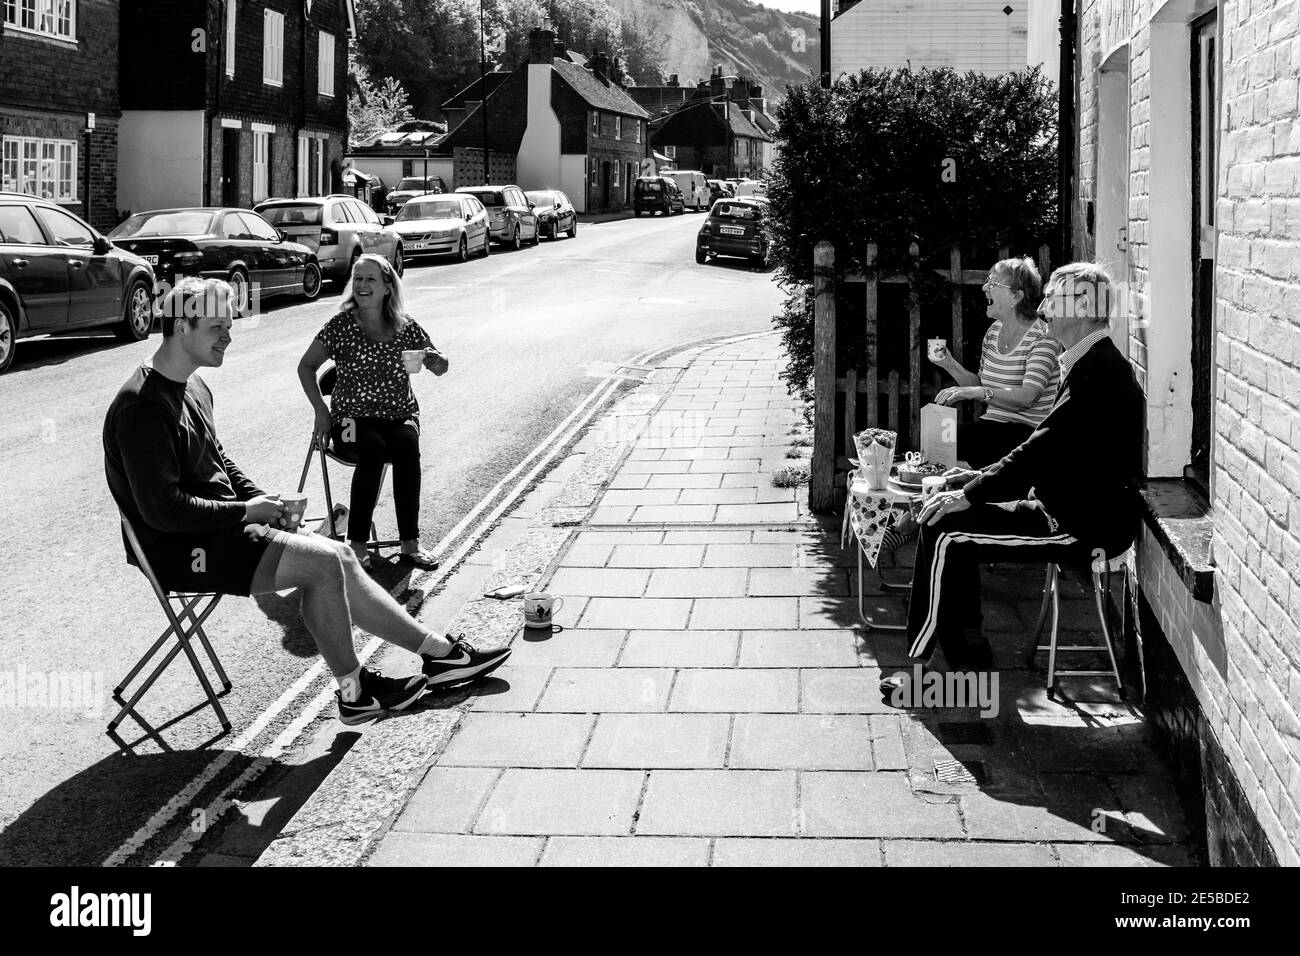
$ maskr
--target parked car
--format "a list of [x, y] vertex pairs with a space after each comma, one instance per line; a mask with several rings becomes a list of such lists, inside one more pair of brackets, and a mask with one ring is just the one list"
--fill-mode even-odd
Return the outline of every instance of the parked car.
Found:
[[403, 207], [394, 224], [409, 257], [428, 255], [452, 254], [462, 261], [468, 260], [471, 250], [486, 257], [489, 253], [491, 239], [487, 211], [475, 196], [454, 194], [430, 194], [411, 199]]
[[387, 194], [386, 199], [389, 215], [395, 215], [407, 201], [416, 196], [426, 195], [432, 193], [439, 194], [448, 192], [446, 185], [440, 176], [434, 175], [427, 176], [411, 176], [403, 177]]
[[566, 194], [558, 190], [532, 190], [525, 193], [527, 199], [534, 204], [541, 234], [554, 241], [562, 231], [570, 238], [575, 238], [577, 231], [576, 211]]
[[634, 184], [633, 197], [634, 215], [639, 218], [645, 211], [653, 215], [657, 212], [662, 212], [666, 215], [672, 215], [673, 211], [685, 212], [685, 204], [682, 192], [674, 180], [665, 175], [639, 177]]
[[492, 239], [518, 250], [525, 239], [536, 246], [540, 236], [538, 220], [533, 203], [528, 200], [521, 188], [516, 185], [484, 185], [458, 188], [456, 193], [472, 195], [487, 209]]
[[674, 181], [682, 192], [685, 209], [696, 211], [706, 210], [710, 208], [712, 204], [711, 195], [707, 179], [703, 173], [698, 171], [685, 170], [672, 172], [665, 174]]
[[225, 279], [234, 286], [241, 311], [250, 308], [250, 283], [261, 299], [281, 295], [300, 295], [310, 301], [321, 295], [322, 274], [315, 252], [306, 246], [285, 238], [255, 211], [226, 207], [193, 207], [149, 211], [135, 214], [108, 234], [113, 243], [150, 261], [158, 280], [171, 284], [179, 277], [191, 275]]
[[747, 180], [738, 184], [735, 188], [734, 198], [753, 198], [757, 197], [766, 198], [767, 194], [767, 184], [761, 181]]
[[146, 259], [117, 247], [78, 217], [46, 199], [20, 193], [0, 192], [0, 372], [4, 372], [14, 361], [17, 340], [43, 334], [75, 332], [109, 325], [120, 339], [133, 342], [147, 337], [152, 327], [154, 274]]
[[708, 179], [710, 190], [711, 199], [710, 206], [719, 199], [732, 197], [734, 194], [734, 186], [726, 181], [718, 179]]
[[768, 206], [766, 202], [738, 198], [721, 200], [714, 204], [698, 234], [696, 248], [696, 263], [704, 264], [710, 257], [719, 255], [744, 257], [765, 267], [769, 262], [770, 244], [764, 225]]
[[391, 228], [393, 217], [382, 217], [358, 199], [345, 195], [266, 201], [254, 207], [255, 211], [288, 239], [313, 250], [324, 278], [346, 283], [350, 279], [353, 264], [362, 253], [380, 255], [389, 261], [400, 275], [404, 268], [402, 243], [397, 231]]

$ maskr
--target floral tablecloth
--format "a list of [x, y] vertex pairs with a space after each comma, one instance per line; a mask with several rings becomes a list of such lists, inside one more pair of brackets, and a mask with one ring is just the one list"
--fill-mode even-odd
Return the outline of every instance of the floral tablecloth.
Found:
[[844, 539], [851, 530], [868, 564], [875, 568], [886, 535], [901, 516], [909, 510], [912, 498], [920, 496], [901, 487], [892, 478], [885, 489], [873, 489], [850, 471], [843, 534]]

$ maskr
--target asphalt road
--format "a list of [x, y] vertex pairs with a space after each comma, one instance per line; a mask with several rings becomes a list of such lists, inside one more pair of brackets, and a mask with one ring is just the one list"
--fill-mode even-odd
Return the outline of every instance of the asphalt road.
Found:
[[[134, 746], [124, 754], [103, 731], [115, 709], [108, 694], [161, 629], [162, 615], [142, 575], [125, 563], [116, 509], [103, 480], [101, 432], [104, 412], [120, 385], [156, 348], [157, 338], [127, 346], [101, 336], [24, 341], [11, 371], [0, 378], [0, 479], [9, 525], [0, 550], [0, 862], [97, 864], [211, 757], [216, 723], [209, 711], [183, 716], [201, 698], [190, 668], [178, 660], [140, 708], [166, 745], [147, 738], [129, 718], [121, 732]], [[441, 378], [422, 373], [415, 382], [423, 423], [422, 531], [426, 544], [435, 544], [596, 386], [592, 365], [629, 360], [638, 353], [712, 335], [768, 329], [781, 297], [771, 277], [736, 259], [696, 266], [692, 248], [701, 217], [688, 215], [581, 225], [577, 237], [465, 263], [416, 261], [406, 270], [407, 307], [451, 360], [451, 371]], [[223, 368], [201, 373], [214, 392], [217, 427], [226, 450], [248, 475], [268, 490], [295, 490], [313, 418], [295, 376], [296, 361], [335, 308], [341, 290], [329, 285], [321, 301], [272, 301], [258, 322], [237, 328]], [[316, 650], [300, 622], [294, 600], [272, 597], [222, 602], [211, 629], [236, 688], [223, 699], [237, 734], [314, 662]], [[376, 516], [381, 536], [396, 537], [387, 489]], [[346, 474], [333, 483], [346, 501]]]

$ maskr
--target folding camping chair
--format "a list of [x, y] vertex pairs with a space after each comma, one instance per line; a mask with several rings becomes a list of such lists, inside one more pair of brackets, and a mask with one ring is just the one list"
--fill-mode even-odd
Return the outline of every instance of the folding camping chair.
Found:
[[[1116, 682], [1120, 700], [1127, 700], [1127, 693], [1117, 665], [1109, 613], [1110, 576], [1113, 571], [1123, 571], [1122, 614], [1127, 615], [1127, 568], [1131, 551], [1105, 562], [1094, 562], [1089, 570], [1097, 613], [1104, 643], [1092, 645], [1059, 645], [1058, 640], [1059, 618], [1059, 581], [1062, 567], [1056, 563], [1048, 563], [1047, 568], [1043, 601], [1033, 640], [1034, 644], [1026, 659], [1027, 666], [1033, 667], [1039, 651], [1049, 651], [1047, 687], [1050, 700], [1057, 693], [1057, 677], [1097, 676], [1112, 677]], [[1109, 657], [1110, 668], [1106, 670], [1061, 670], [1056, 667], [1058, 653], [1095, 653], [1104, 650]], [[1037, 644], [1049, 615], [1051, 619], [1050, 639], [1047, 645]], [[1122, 615], [1120, 625], [1125, 624]]]
[[[190, 641], [191, 636], [198, 638], [222, 686], [222, 694], [229, 692], [232, 686], [202, 626], [223, 596], [219, 594], [175, 592], [163, 589], [144, 552], [135, 530], [126, 516], [122, 515], [121, 520], [125, 536], [140, 568], [148, 580], [168, 620], [168, 626], [113, 691], [113, 698], [123, 706], [108, 725], [108, 733], [112, 734], [128, 712], [133, 714], [139, 701], [180, 652], [185, 653], [224, 731], [230, 731], [231, 725]], [[154, 668], [127, 702], [122, 700], [126, 689], [169, 639], [175, 639], [175, 644]]]
[[[322, 517], [301, 519], [303, 524], [324, 520], [329, 522], [330, 537], [343, 541], [344, 530], [339, 527], [329, 478], [328, 461], [333, 461], [344, 467], [355, 468], [357, 459], [343, 455], [330, 438], [319, 442], [314, 434], [310, 440], [297, 491], [301, 493], [305, 487], [313, 455], [319, 456], [326, 501], [326, 514]], [[332, 364], [318, 374], [318, 383], [321, 393], [326, 399], [330, 398], [337, 379], [337, 367]], [[398, 547], [401, 543], [401, 539], [378, 539], [376, 527], [372, 519], [367, 549]], [[376, 505], [387, 478], [391, 461], [384, 461], [375, 501]]]

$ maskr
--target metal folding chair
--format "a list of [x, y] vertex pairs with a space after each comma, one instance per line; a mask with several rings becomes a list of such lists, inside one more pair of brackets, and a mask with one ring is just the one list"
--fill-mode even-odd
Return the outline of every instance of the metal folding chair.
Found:
[[[140, 700], [180, 652], [185, 653], [223, 730], [229, 732], [231, 725], [190, 641], [191, 637], [197, 637], [205, 652], [222, 687], [222, 695], [233, 687], [202, 626], [221, 599], [221, 594], [176, 592], [163, 589], [144, 552], [135, 530], [126, 516], [122, 514], [121, 519], [126, 539], [142, 571], [148, 580], [168, 620], [168, 626], [113, 691], [113, 698], [123, 706], [108, 725], [108, 733], [113, 733], [127, 713], [133, 713]], [[128, 700], [123, 702], [123, 695], [130, 684], [169, 640], [176, 642]]]
[[[354, 468], [357, 463], [356, 459], [341, 454], [333, 445], [332, 439], [321, 442], [313, 435], [310, 441], [297, 490], [300, 494], [305, 487], [313, 456], [318, 456], [322, 474], [326, 504], [326, 513], [324, 517], [303, 518], [301, 523], [329, 520], [330, 537], [343, 541], [344, 531], [339, 528], [329, 477], [328, 461], [333, 461], [343, 467]], [[318, 385], [325, 399], [330, 399], [337, 377], [337, 368], [331, 364], [319, 373]], [[376, 527], [372, 519], [367, 549], [398, 547], [401, 543], [400, 539], [379, 539]], [[390, 461], [384, 461], [375, 501], [376, 505], [388, 476]]]
[[[1090, 568], [1095, 603], [1104, 643], [1091, 645], [1062, 645], [1058, 643], [1059, 619], [1059, 582], [1061, 567], [1056, 563], [1049, 563], [1047, 567], [1043, 601], [1034, 636], [1034, 645], [1027, 656], [1026, 665], [1033, 668], [1039, 650], [1049, 652], [1047, 685], [1049, 699], [1055, 698], [1058, 677], [1100, 676], [1114, 678], [1120, 699], [1127, 699], [1127, 693], [1116, 660], [1109, 608], [1110, 576], [1113, 571], [1126, 569], [1129, 557], [1127, 553], [1102, 564], [1096, 563]], [[1057, 668], [1057, 653], [1095, 653], [1105, 650], [1111, 665], [1107, 670], [1087, 669], [1063, 670]], [[1049, 642], [1042, 646], [1038, 642], [1049, 616], [1052, 620]], [[1127, 574], [1123, 575], [1122, 614], [1127, 614]], [[1121, 629], [1125, 622], [1121, 619]]]

